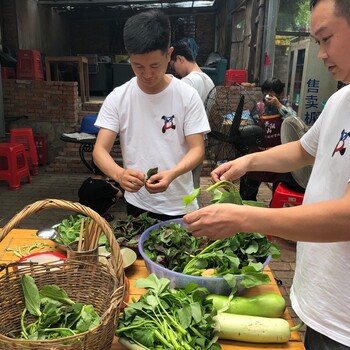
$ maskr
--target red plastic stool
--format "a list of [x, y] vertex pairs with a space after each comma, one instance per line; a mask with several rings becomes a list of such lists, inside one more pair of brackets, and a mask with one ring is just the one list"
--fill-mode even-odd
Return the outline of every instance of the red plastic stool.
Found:
[[25, 148], [28, 165], [32, 175], [38, 175], [38, 159], [37, 150], [35, 144], [33, 132], [31, 128], [15, 128], [10, 130], [10, 143], [19, 143], [23, 144]]
[[27, 177], [28, 183], [32, 182], [26, 156], [25, 149], [23, 144], [11, 143], [0, 143], [0, 180], [4, 180], [8, 181], [9, 187], [12, 190], [17, 190], [20, 188], [21, 178]]
[[304, 195], [303, 193], [297, 192], [289, 188], [280, 182], [274, 193], [271, 203], [271, 208], [281, 208], [287, 203], [293, 205], [301, 205], [303, 201]]
[[[272, 208], [282, 208], [286, 203], [289, 204], [296, 206], [297, 205], [301, 205], [303, 201], [304, 195], [303, 193], [297, 192], [289, 188], [283, 184], [279, 183], [274, 193], [270, 206]], [[267, 234], [267, 238], [271, 241], [271, 236]]]

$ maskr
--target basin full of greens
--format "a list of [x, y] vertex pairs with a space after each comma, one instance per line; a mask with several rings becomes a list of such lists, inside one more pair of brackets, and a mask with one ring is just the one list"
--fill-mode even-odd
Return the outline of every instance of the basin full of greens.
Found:
[[261, 284], [270, 283], [270, 277], [262, 272], [272, 257], [279, 258], [280, 250], [263, 235], [256, 233], [237, 234], [229, 238], [212, 242], [204, 239], [194, 237], [185, 230], [182, 218], [159, 223], [146, 230], [141, 236], [139, 243], [139, 251], [149, 272], [154, 274], [159, 278], [168, 278], [171, 282], [171, 288], [184, 288], [190, 283], [194, 283], [201, 287], [207, 288], [210, 293], [228, 295], [232, 293], [240, 294], [246, 289]]

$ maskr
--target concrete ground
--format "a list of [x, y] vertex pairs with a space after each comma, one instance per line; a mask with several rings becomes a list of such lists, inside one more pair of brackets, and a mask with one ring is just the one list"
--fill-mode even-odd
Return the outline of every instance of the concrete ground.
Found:
[[[9, 190], [5, 181], [0, 181], [0, 227], [4, 227], [14, 215], [22, 210], [26, 206], [40, 200], [48, 198], [63, 199], [73, 201], [78, 201], [78, 190], [83, 180], [87, 178], [89, 174], [83, 173], [61, 173], [57, 174], [49, 172], [45, 172], [43, 168], [39, 166], [39, 175], [32, 177], [32, 183], [28, 184], [25, 179], [22, 180], [21, 187], [18, 191], [13, 191]], [[287, 305], [295, 324], [299, 323], [299, 320], [291, 308], [290, 303], [289, 295], [295, 268], [295, 243], [277, 238], [273, 238], [274, 242], [281, 248], [281, 258], [271, 262], [270, 267], [277, 281], [279, 281], [279, 286], [281, 293], [286, 299]], [[40, 212], [28, 217], [22, 217], [21, 221], [15, 228], [32, 228], [37, 229], [52, 226], [73, 213], [58, 209], [51, 209], [49, 210]], [[271, 187], [267, 184], [263, 183], [260, 187], [258, 199], [268, 206], [271, 199]], [[211, 184], [211, 179], [208, 177], [201, 178], [202, 195], [200, 200], [202, 205], [209, 205], [211, 197], [203, 191]], [[113, 208], [111, 212], [115, 217], [115, 219], [126, 217], [125, 202], [122, 198]], [[304, 326], [300, 332], [302, 339], [304, 336]]]

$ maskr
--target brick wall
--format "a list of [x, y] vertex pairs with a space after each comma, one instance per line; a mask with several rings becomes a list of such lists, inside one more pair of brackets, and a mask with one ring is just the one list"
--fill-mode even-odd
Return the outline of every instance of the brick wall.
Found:
[[50, 82], [37, 80], [25, 80], [5, 79], [3, 83], [4, 105], [5, 117], [9, 117], [28, 116], [32, 121], [37, 122], [45, 121], [49, 120], [54, 123], [74, 124], [77, 120], [77, 115], [80, 109], [80, 98], [78, 95], [78, 82], [70, 82], [54, 81]]
[[74, 132], [78, 123], [79, 114], [81, 107], [81, 101], [78, 95], [78, 82], [66, 82], [56, 81], [50, 82], [35, 80], [25, 80], [5, 79], [2, 81], [3, 85], [4, 115], [7, 133], [12, 128], [25, 127], [29, 127], [33, 129], [34, 134], [46, 134], [49, 146], [48, 155], [49, 162], [52, 162], [55, 157], [62, 149], [62, 142], [60, 139], [60, 135], [65, 132]]
[[211, 15], [200, 15], [196, 16], [196, 35], [195, 39], [199, 47], [199, 53], [197, 59], [197, 61], [200, 66], [204, 65], [205, 62], [210, 53], [215, 50], [215, 22], [216, 22], [214, 13]]

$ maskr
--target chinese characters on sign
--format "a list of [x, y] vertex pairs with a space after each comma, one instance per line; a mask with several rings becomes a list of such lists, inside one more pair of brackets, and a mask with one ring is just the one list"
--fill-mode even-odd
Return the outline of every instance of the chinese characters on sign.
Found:
[[319, 103], [318, 96], [319, 98], [320, 81], [316, 79], [309, 79], [307, 82], [307, 94], [305, 100], [305, 106], [306, 112], [304, 118], [305, 124], [309, 125], [313, 124], [317, 119], [320, 114]]

